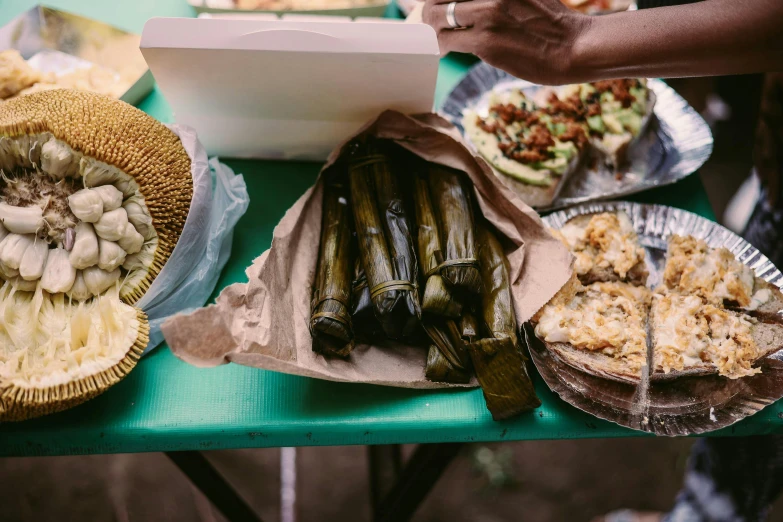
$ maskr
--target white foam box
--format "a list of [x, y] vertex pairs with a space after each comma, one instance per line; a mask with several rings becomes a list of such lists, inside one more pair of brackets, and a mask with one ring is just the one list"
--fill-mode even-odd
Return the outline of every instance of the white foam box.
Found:
[[335, 146], [385, 109], [395, 109], [409, 114], [432, 111], [439, 58], [437, 39], [431, 27], [423, 24], [330, 21], [204, 18], [153, 18], [146, 23], [141, 40], [141, 50], [163, 94], [172, 107], [177, 122], [194, 127], [209, 153], [228, 157], [323, 160]]

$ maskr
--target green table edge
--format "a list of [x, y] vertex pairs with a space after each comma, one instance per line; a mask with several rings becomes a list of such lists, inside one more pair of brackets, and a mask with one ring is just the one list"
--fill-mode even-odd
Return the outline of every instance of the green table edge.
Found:
[[[647, 436], [585, 414], [559, 400], [536, 375], [536, 387], [544, 405], [539, 410], [511, 421], [494, 422], [485, 410], [480, 390], [421, 391], [327, 382], [232, 365], [209, 369], [197, 369], [176, 359], [164, 345], [143, 359], [131, 375], [102, 396], [74, 410], [23, 423], [0, 425], [0, 456], [87, 454], [293, 446], [457, 442]], [[229, 160], [225, 163], [246, 176], [252, 207], [237, 226], [231, 260], [221, 276], [216, 293], [229, 284], [247, 281], [243, 269], [270, 244], [272, 229], [286, 210], [312, 182], [320, 167], [314, 163]], [[182, 0], [139, 0], [119, 5], [110, 2], [58, 0], [46, 4], [101, 20], [138, 33], [150, 16], [193, 16], [191, 8]], [[628, 199], [672, 205], [715, 220], [699, 175], [693, 175], [675, 185], [646, 192]], [[783, 407], [778, 402], [750, 418], [713, 434], [717, 436], [759, 435], [782, 432]], [[436, 107], [475, 61], [472, 57], [456, 55], [442, 59], [438, 81]], [[164, 122], [173, 121], [170, 109], [157, 89], [138, 106]], [[0, 25], [34, 5], [35, 1], [23, 0], [0, 6]]]

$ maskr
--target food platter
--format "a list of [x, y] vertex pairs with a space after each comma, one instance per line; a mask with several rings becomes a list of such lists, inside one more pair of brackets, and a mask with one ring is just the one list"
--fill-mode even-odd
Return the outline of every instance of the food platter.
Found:
[[[598, 378], [576, 369], [554, 356], [536, 337], [527, 325], [525, 331], [531, 357], [547, 385], [565, 401], [586, 412], [626, 427], [656, 434], [673, 436], [705, 433], [729, 426], [783, 397], [783, 353], [777, 352], [762, 359], [759, 365], [762, 373], [738, 379], [727, 379], [719, 376], [683, 377], [667, 382], [634, 385]], [[625, 202], [587, 204], [554, 213], [544, 218], [546, 225], [559, 230], [568, 220], [581, 215], [622, 210], [628, 215], [644, 249], [650, 275], [646, 285], [653, 289], [661, 280], [667, 239], [673, 235], [690, 235], [703, 240], [711, 247], [725, 247], [742, 263], [752, 269], [758, 277], [778, 287], [783, 286], [783, 274], [759, 251], [743, 239], [717, 224], [686, 211], [659, 205], [648, 205]]]
[[[657, 98], [652, 119], [647, 130], [629, 150], [630, 165], [622, 171], [622, 177], [599, 163], [592, 165], [588, 162], [570, 176], [554, 200], [549, 204], [537, 206], [537, 210], [552, 210], [586, 202], [623, 196], [676, 182], [696, 171], [712, 154], [713, 140], [709, 127], [700, 115], [680, 96], [661, 80], [650, 80], [647, 85]], [[532, 93], [542, 87], [518, 79], [505, 72], [482, 62], [474, 66], [446, 98], [439, 111], [464, 133], [463, 114], [466, 110], [472, 110], [479, 114], [487, 114], [491, 92], [519, 88]], [[507, 176], [497, 173], [501, 180]]]
[[0, 50], [17, 50], [28, 64], [48, 78], [39, 82], [48, 85], [51, 81], [61, 86], [104, 93], [133, 105], [138, 103], [153, 89], [154, 80], [139, 49], [140, 37], [99, 21], [47, 7], [37, 6], [21, 14], [0, 29]]

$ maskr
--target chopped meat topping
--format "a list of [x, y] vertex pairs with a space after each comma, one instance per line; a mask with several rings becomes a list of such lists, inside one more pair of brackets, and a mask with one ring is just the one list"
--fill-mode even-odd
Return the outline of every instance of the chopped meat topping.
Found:
[[578, 95], [575, 94], [564, 100], [559, 99], [556, 93], [552, 92], [548, 100], [549, 106], [545, 109], [548, 114], [563, 116], [571, 119], [580, 120], [584, 118], [585, 112], [585, 107]]
[[599, 81], [592, 84], [599, 93], [607, 92], [611, 92], [615, 99], [617, 101], [621, 103], [622, 107], [629, 108], [636, 99], [630, 92], [630, 89], [634, 87], [638, 87], [639, 83], [637, 79], [619, 79], [617, 80], [611, 80]]
[[566, 125], [566, 131], [557, 138], [562, 141], [573, 141], [577, 148], [581, 148], [587, 144], [588, 139], [583, 127], [576, 123], [572, 122], [568, 122]]

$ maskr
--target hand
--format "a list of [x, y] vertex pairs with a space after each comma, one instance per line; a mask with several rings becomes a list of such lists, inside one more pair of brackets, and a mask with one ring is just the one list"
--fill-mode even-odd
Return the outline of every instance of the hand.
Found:
[[467, 29], [454, 30], [447, 24], [446, 13], [449, 0], [426, 0], [422, 13], [424, 22], [430, 25], [436, 30], [442, 55], [454, 51], [474, 54], [484, 61], [523, 79], [542, 84], [560, 84], [569, 82], [572, 69], [572, 50], [577, 39], [590, 25], [591, 18], [569, 9], [558, 0], [462, 0], [456, 5], [455, 16], [457, 23]]

